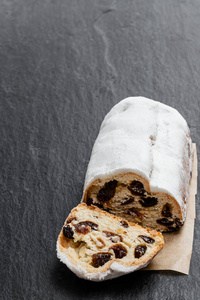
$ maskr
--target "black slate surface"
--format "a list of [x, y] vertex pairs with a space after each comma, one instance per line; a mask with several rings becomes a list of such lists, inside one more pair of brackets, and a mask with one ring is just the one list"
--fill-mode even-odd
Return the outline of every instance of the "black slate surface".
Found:
[[163, 0], [109, 1], [76, 1], [65, 0], [23, 1], [0, 0], [0, 103], [1, 107], [0, 148], [1, 161], [0, 174], [1, 199], [0, 203], [1, 241], [0, 262], [1, 266], [0, 277], [0, 299], [143, 299], [199, 299], [200, 291], [200, 261], [199, 257], [200, 235], [200, 208], [198, 195], [196, 206], [197, 212], [194, 236], [194, 245], [189, 276], [168, 272], [138, 272], [110, 281], [99, 283], [88, 282], [78, 278], [61, 263], [57, 260], [55, 248], [58, 234], [68, 213], [81, 199], [84, 178], [93, 144], [104, 116], [115, 103], [128, 96], [142, 95], [162, 102], [177, 108], [186, 119], [191, 129], [192, 140], [200, 147], [200, 115], [199, 111], [200, 99], [200, 4], [198, 0], [167, 1]]

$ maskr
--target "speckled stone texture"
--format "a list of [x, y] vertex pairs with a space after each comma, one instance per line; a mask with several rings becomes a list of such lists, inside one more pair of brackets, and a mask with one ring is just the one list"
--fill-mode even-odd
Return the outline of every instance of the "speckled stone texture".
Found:
[[200, 214], [199, 195], [196, 206], [197, 212], [194, 237], [194, 245], [189, 276], [168, 272], [137, 272], [112, 281], [100, 283], [87, 282], [78, 278], [56, 258], [56, 240], [62, 225], [71, 209], [78, 204], [81, 198], [85, 174], [93, 144], [104, 116], [112, 106], [125, 97], [140, 95], [161, 101], [178, 109], [190, 126], [193, 142], [197, 142], [197, 151], [200, 145], [200, 2], [196, 0], [169, 1], [161, 0], [111, 1], [107, 0], [99, 1], [95, 0], [23, 1], [0, 0], [0, 155], [1, 159], [0, 178], [1, 197], [0, 206], [1, 265], [0, 280], [0, 298], [5, 300], [16, 299], [97, 299], [132, 299], [147, 300], [184, 299], [197, 300], [200, 293], [200, 280], [199, 274]]

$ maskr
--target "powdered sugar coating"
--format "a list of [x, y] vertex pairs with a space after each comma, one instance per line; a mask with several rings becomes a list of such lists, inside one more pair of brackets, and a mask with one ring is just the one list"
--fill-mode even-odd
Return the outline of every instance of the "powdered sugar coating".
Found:
[[147, 266], [153, 258], [153, 257], [148, 261], [139, 265], [133, 266], [126, 266], [119, 263], [115, 261], [110, 265], [110, 268], [103, 272], [88, 273], [82, 266], [73, 264], [70, 260], [70, 259], [65, 253], [61, 251], [59, 246], [59, 242], [57, 240], [57, 256], [60, 260], [62, 262], [67, 265], [67, 267], [79, 277], [85, 279], [93, 281], [102, 281], [115, 278], [135, 271], [143, 268]]
[[192, 145], [190, 137], [190, 132], [186, 122], [179, 112], [173, 108], [156, 101], [142, 97], [130, 97], [121, 101], [111, 109], [111, 110], [106, 116], [101, 126], [99, 134], [95, 142], [88, 167], [85, 180], [84, 190], [96, 179], [100, 178], [103, 179], [109, 176], [127, 172], [132, 172], [142, 176], [149, 181], [151, 192], [164, 192], [174, 197], [181, 207], [184, 219], [186, 214], [186, 208], [183, 199], [183, 195], [182, 188], [185, 187], [185, 197], [188, 198], [190, 173], [192, 169]]

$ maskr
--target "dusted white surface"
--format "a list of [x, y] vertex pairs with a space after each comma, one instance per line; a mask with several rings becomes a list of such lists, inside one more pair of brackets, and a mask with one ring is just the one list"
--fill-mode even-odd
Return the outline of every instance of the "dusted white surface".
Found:
[[149, 264], [153, 257], [148, 261], [144, 263], [134, 266], [129, 267], [121, 264], [115, 261], [110, 265], [109, 269], [103, 272], [88, 273], [84, 268], [79, 265], [74, 265], [71, 261], [67, 254], [61, 251], [59, 245], [58, 240], [57, 243], [57, 256], [60, 260], [62, 262], [67, 265], [67, 267], [79, 277], [85, 279], [93, 281], [101, 281], [111, 279], [127, 274], [145, 267]]
[[191, 160], [189, 170], [184, 170], [184, 161], [187, 156], [188, 142], [192, 154], [192, 145], [189, 137], [189, 129], [186, 122], [179, 112], [173, 108], [156, 101], [142, 97], [130, 97], [121, 101], [111, 109], [102, 123], [99, 134], [95, 142], [92, 152], [85, 179], [84, 191], [96, 178], [105, 178], [111, 175], [127, 172], [133, 172], [142, 176], [149, 181], [151, 192], [166, 192], [175, 198], [183, 210], [184, 218], [185, 216], [185, 209], [183, 205], [181, 188], [186, 185], [186, 197], [189, 189], [189, 174], [192, 168], [192, 164]]

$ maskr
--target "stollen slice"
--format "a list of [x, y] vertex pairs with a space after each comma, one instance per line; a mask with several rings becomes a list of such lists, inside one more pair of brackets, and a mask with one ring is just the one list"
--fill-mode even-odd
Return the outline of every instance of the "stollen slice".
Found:
[[117, 277], [144, 268], [163, 247], [164, 241], [162, 234], [152, 229], [144, 228], [137, 224], [131, 223], [120, 217], [115, 216], [109, 213], [104, 211], [93, 205], [89, 206], [84, 203], [81, 203], [71, 211], [58, 237], [57, 244], [57, 255], [60, 260], [67, 265], [68, 268], [75, 273], [78, 277], [94, 281], [101, 281]]

